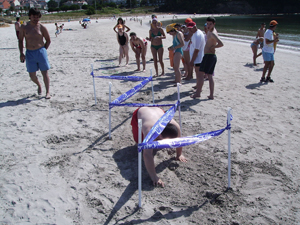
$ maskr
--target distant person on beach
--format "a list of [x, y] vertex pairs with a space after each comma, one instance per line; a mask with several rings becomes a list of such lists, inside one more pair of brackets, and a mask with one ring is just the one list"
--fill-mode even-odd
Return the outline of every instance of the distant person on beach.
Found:
[[129, 49], [128, 42], [129, 42], [129, 38], [126, 32], [124, 32], [122, 25], [119, 24], [118, 27], [117, 40], [119, 44], [119, 67], [120, 65], [123, 57], [125, 54], [126, 60], [126, 66], [128, 65], [129, 57], [128, 53]]
[[[267, 29], [264, 35], [264, 46], [262, 50], [262, 53], [265, 65], [264, 66], [262, 76], [260, 82], [269, 82], [273, 83], [274, 82], [271, 78], [271, 74], [274, 66], [274, 51], [275, 53], [274, 44], [277, 43], [279, 41], [278, 36], [274, 36], [273, 32], [274, 32], [278, 24], [277, 21], [273, 20], [270, 22], [269, 29]], [[265, 79], [266, 72], [268, 71], [267, 77]]]
[[[130, 28], [125, 25], [125, 21], [120, 17], [119, 19], [118, 17], [117, 23], [114, 27], [113, 30], [117, 33], [118, 33], [119, 25], [121, 25], [123, 30], [123, 32], [128, 32], [130, 31]], [[117, 30], [115, 29], [118, 28]], [[126, 31], [125, 30], [126, 28]]]
[[59, 27], [57, 23], [55, 23], [56, 28], [56, 32], [55, 33], [56, 37], [59, 35], [60, 31]]
[[207, 28], [208, 30], [207, 35], [207, 39], [204, 50], [204, 56], [202, 61], [200, 65], [200, 69], [199, 82], [197, 80], [197, 88], [195, 94], [190, 97], [195, 98], [200, 97], [202, 90], [202, 89], [204, 82], [204, 75], [207, 74], [209, 82], [210, 94], [207, 98], [213, 100], [214, 98], [214, 84], [213, 75], [215, 67], [217, 61], [217, 57], [215, 53], [216, 51], [215, 49], [223, 46], [223, 42], [220, 39], [215, 28], [215, 25], [216, 21], [214, 17], [211, 16], [206, 19]]
[[156, 18], [155, 17], [152, 21], [153, 26], [149, 31], [149, 37], [147, 37], [145, 38], [149, 41], [151, 41], [151, 50], [153, 57], [154, 65], [156, 73], [154, 76], [158, 76], [158, 60], [160, 63], [162, 71], [160, 76], [164, 75], [164, 69], [163, 54], [164, 50], [162, 42], [162, 39], [165, 39], [166, 37], [164, 32], [162, 28], [157, 26], [158, 22]]
[[199, 29], [197, 27], [195, 22], [188, 22], [187, 27], [192, 35], [191, 39], [190, 50], [190, 66], [195, 69], [196, 77], [197, 81], [196, 89], [197, 87], [196, 93], [191, 96], [191, 97], [195, 98], [196, 97], [200, 97], [200, 93], [198, 94], [197, 95], [198, 88], [197, 88], [200, 84], [201, 77], [203, 79], [201, 76], [199, 69], [200, 69], [200, 64], [202, 60], [204, 53], [205, 40], [203, 32]]
[[259, 38], [258, 38], [251, 43], [251, 47], [253, 54], [253, 64], [254, 66], [258, 65], [256, 63], [256, 58], [260, 56], [261, 54], [262, 56], [262, 52], [258, 54], [257, 55], [258, 48], [261, 42], [262, 43], [264, 39], [265, 38], [261, 37]]
[[[138, 119], [142, 119], [142, 139], [147, 136], [151, 129], [158, 120], [163, 116], [164, 112], [161, 108], [155, 107], [142, 107], [135, 110], [132, 116], [131, 124], [133, 136], [136, 143], [138, 143]], [[154, 154], [156, 151], [152, 149], [143, 149], [143, 155], [144, 163], [150, 177], [153, 182], [153, 185], [156, 185], [164, 187], [164, 182], [157, 176], [155, 168], [154, 159]], [[179, 124], [173, 118], [167, 125], [163, 131], [156, 139], [156, 141], [165, 139], [181, 137], [180, 128]], [[182, 154], [182, 147], [178, 147], [180, 148], [176, 148], [176, 159], [182, 162], [187, 162], [186, 158]]]
[[[265, 25], [266, 27], [265, 23], [261, 23], [261, 27], [259, 29], [257, 33], [256, 38], [257, 39], [261, 37], [263, 38], [264, 37], [265, 29]], [[260, 47], [262, 50], [263, 46], [263, 42], [260, 43]]]
[[[51, 42], [50, 38], [49, 33], [45, 26], [40, 23], [39, 21], [41, 17], [41, 13], [37, 9], [31, 8], [28, 13], [30, 21], [26, 25], [22, 25], [20, 29], [19, 38], [19, 42], [20, 60], [23, 64], [26, 60], [26, 66], [29, 73], [31, 79], [38, 87], [38, 95], [41, 95], [42, 91], [41, 85], [36, 75], [36, 71], [41, 70], [43, 77], [46, 89], [46, 100], [51, 98], [49, 90], [50, 84], [50, 80], [48, 75], [48, 71], [50, 67], [47, 54], [47, 50]], [[23, 50], [24, 46], [23, 45], [24, 37], [26, 44], [26, 55], [24, 55]], [[44, 44], [44, 38], [46, 42]]]
[[59, 26], [59, 32], [62, 33], [64, 25], [65, 24], [63, 24]]
[[19, 32], [21, 27], [20, 18], [21, 17], [16, 17], [15, 28], [17, 39], [19, 39]]
[[140, 38], [136, 36], [136, 33], [132, 32], [130, 34], [130, 45], [132, 49], [135, 53], [136, 60], [137, 66], [137, 70], [135, 71], [140, 71], [140, 57], [142, 58], [143, 70], [144, 72], [146, 68], [146, 59], [145, 59], [147, 51], [147, 41], [144, 39]]
[[174, 53], [173, 60], [173, 66], [175, 74], [175, 83], [181, 83], [181, 74], [179, 66], [180, 66], [180, 61], [182, 57], [183, 53], [182, 47], [184, 46], [184, 37], [181, 31], [178, 31], [176, 28], [176, 24], [171, 24], [166, 26], [166, 32], [169, 34], [173, 36], [173, 45], [168, 48], [169, 51], [172, 51], [173, 55]]

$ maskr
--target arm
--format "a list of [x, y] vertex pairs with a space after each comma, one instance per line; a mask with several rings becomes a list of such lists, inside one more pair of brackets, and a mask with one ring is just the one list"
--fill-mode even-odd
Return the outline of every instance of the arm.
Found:
[[278, 37], [277, 36], [273, 39], [275, 40], [272, 40], [266, 39], [266, 44], [274, 43], [279, 41]]
[[153, 185], [159, 185], [163, 187], [164, 187], [164, 183], [162, 181], [157, 175], [155, 169], [153, 154], [153, 149], [145, 149], [143, 152], [143, 157], [145, 165], [145, 166], [150, 177], [153, 182]]
[[[178, 147], [177, 149], [176, 147], [176, 160], [178, 160], [182, 162], [187, 162], [186, 158], [182, 155], [182, 147]], [[178, 138], [181, 137], [181, 133], [179, 124], [173, 119], [171, 121], [172, 125], [173, 124], [177, 127], [178, 131]]]
[[117, 33], [119, 33], [115, 30], [118, 24], [114, 26], [113, 30]]
[[194, 66], [194, 62], [198, 55], [199, 51], [199, 49], [195, 49], [193, 53], [192, 59], [190, 61], [190, 65], [193, 66]]
[[126, 28], [127, 29], [126, 32], [130, 31], [130, 28], [125, 25], [123, 25], [125, 29]]
[[151, 41], [152, 41], [151, 32], [151, 30], [149, 30], [149, 37], [146, 37], [146, 40]]
[[43, 35], [43, 37], [44, 37], [46, 41], [44, 46], [47, 50], [50, 45], [51, 41], [49, 33], [47, 29], [42, 24], [41, 29], [41, 31]]
[[118, 36], [118, 31], [117, 34], [116, 33], [118, 43], [120, 46], [120, 42]]
[[23, 47], [24, 37], [24, 26], [22, 25], [20, 29], [19, 36], [19, 41], [18, 39], [19, 45], [20, 56], [20, 60], [23, 64], [25, 61], [25, 56], [23, 52], [24, 46]]
[[222, 42], [218, 36], [218, 34], [217, 36], [214, 32], [213, 35], [213, 36], [217, 42], [217, 45], [214, 46], [214, 48], [219, 48], [224, 46], [223, 42]]
[[166, 36], [163, 29], [161, 28], [160, 27], [160, 31], [162, 35], [163, 36], [157, 36], [157, 38], [164, 39], [166, 39]]
[[184, 40], [183, 33], [182, 32], [178, 32], [177, 37], [180, 43], [180, 44], [175, 47], [175, 49], [180, 48], [182, 48], [184, 45]]
[[132, 41], [130, 41], [130, 45], [133, 51], [136, 53], [136, 50]]
[[126, 44], [128, 47], [129, 39], [128, 34], [124, 32], [124, 34], [126, 38]]

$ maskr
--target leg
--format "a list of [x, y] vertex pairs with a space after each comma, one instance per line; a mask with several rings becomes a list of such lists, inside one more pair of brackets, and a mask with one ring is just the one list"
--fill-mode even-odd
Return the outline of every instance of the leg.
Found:
[[137, 71], [140, 71], [140, 61], [141, 49], [137, 48], [136, 49], [136, 55], [135, 53], [137, 66]]
[[129, 60], [129, 56], [128, 51], [129, 53], [129, 49], [128, 45], [124, 45], [123, 47], [125, 58], [126, 56], [126, 67], [128, 64]]
[[120, 44], [119, 51], [119, 67], [120, 65], [122, 60], [123, 52], [123, 48]]
[[30, 72], [29, 74], [32, 81], [36, 84], [37, 84], [38, 88], [38, 95], [41, 95], [42, 90], [41, 85], [36, 75], [36, 72]]
[[143, 71], [145, 71], [146, 67], [146, 58], [147, 46], [146, 46], [143, 51], [141, 55], [142, 59], [143, 67]]
[[197, 82], [196, 85], [196, 89], [195, 93], [190, 97], [195, 98], [200, 97], [202, 90], [202, 89], [204, 82], [204, 77], [205, 73], [201, 71], [199, 71], [200, 67], [199, 66], [195, 66], [195, 70]]
[[274, 65], [274, 61], [270, 61], [270, 65], [269, 65], [267, 78], [270, 78], [271, 74], [272, 71], [275, 64]]
[[253, 65], [256, 66], [257, 64], [256, 65], [257, 51], [257, 47], [258, 46], [254, 45], [250, 48], [252, 48], [253, 56]]
[[179, 68], [180, 62], [182, 55], [178, 52], [177, 51], [174, 55], [173, 62], [174, 60], [174, 65], [173, 69], [174, 67], [175, 77], [175, 82], [177, 83], [181, 83], [181, 73]]
[[159, 60], [162, 70], [162, 72], [160, 76], [164, 75], [164, 69], [163, 56], [164, 48], [162, 47], [158, 49], [158, 54]]
[[48, 74], [48, 70], [44, 71], [41, 71], [41, 73], [42, 73], [45, 86], [46, 90], [46, 99], [50, 99], [51, 98], [49, 90], [50, 88], [50, 80]]
[[262, 75], [261, 80], [264, 80], [265, 79], [265, 75], [269, 67], [270, 67], [271, 61], [264, 61], [265, 66], [264, 64], [264, 66]]
[[158, 72], [157, 57], [157, 50], [155, 48], [151, 47], [151, 51], [153, 56], [154, 65], [156, 73], [154, 76], [154, 77], [157, 76], [158, 76]]
[[210, 74], [206, 75], [208, 76], [209, 84], [210, 91], [210, 95], [207, 97], [210, 99], [214, 99], [214, 83], [213, 76]]

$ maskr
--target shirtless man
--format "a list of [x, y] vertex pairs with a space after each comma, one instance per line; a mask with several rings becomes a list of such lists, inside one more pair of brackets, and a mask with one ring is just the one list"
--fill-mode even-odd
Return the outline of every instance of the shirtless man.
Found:
[[[265, 23], [262, 23], [260, 28], [257, 33], [256, 38], [257, 39], [261, 37], [263, 38], [264, 37], [265, 29], [265, 25], [266, 27]], [[263, 48], [263, 42], [261, 42], [260, 47], [261, 48]]]
[[[163, 109], [156, 107], [141, 107], [134, 111], [131, 122], [133, 136], [136, 143], [138, 143], [138, 119], [142, 119], [142, 139], [147, 136], [151, 129], [154, 125], [161, 117], [164, 113]], [[145, 149], [143, 152], [143, 157], [146, 168], [154, 185], [158, 185], [164, 187], [164, 182], [157, 176], [155, 168], [154, 160], [153, 149]], [[180, 137], [181, 136], [179, 124], [173, 119], [172, 119], [159, 136], [154, 140], [160, 140], [164, 139]], [[187, 162], [186, 158], [182, 154], [182, 147], [178, 147], [180, 148], [176, 148], [176, 159], [182, 162]]]
[[140, 71], [140, 56], [142, 59], [143, 67], [143, 71], [145, 71], [146, 64], [146, 60], [145, 58], [147, 51], [147, 41], [136, 36], [136, 33], [132, 32], [130, 34], [130, 45], [132, 49], [135, 53], [136, 60], [137, 66], [137, 70], [135, 71]]
[[19, 39], [19, 33], [21, 25], [20, 22], [20, 17], [17, 17], [16, 20], [15, 24], [15, 28], [17, 39]]
[[[50, 69], [50, 65], [48, 61], [47, 50], [51, 42], [50, 37], [48, 31], [45, 26], [42, 25], [39, 21], [41, 17], [41, 13], [37, 9], [31, 8], [28, 13], [30, 21], [26, 25], [22, 25], [20, 29], [19, 38], [19, 42], [20, 60], [23, 64], [26, 59], [26, 66], [29, 73], [31, 79], [38, 87], [38, 94], [41, 95], [42, 91], [41, 85], [36, 75], [36, 71], [41, 70], [43, 77], [46, 89], [46, 100], [51, 98], [49, 90], [50, 80], [48, 74], [48, 70]], [[24, 37], [26, 44], [26, 57], [23, 52], [24, 44], [23, 46]], [[44, 38], [46, 42], [44, 44]]]
[[204, 74], [207, 74], [209, 82], [210, 94], [208, 97], [210, 100], [214, 99], [214, 85], [213, 74], [214, 70], [217, 60], [216, 53], [215, 55], [216, 50], [215, 49], [223, 46], [223, 42], [219, 39], [217, 32], [215, 28], [215, 18], [213, 17], [208, 17], [206, 21], [207, 23], [207, 30], [208, 28], [207, 36], [207, 40], [204, 49], [204, 56], [202, 61], [200, 65], [200, 69], [201, 76], [199, 84], [199, 86], [197, 82], [197, 87], [196, 92], [193, 96], [194, 98], [196, 97], [200, 97], [200, 93], [202, 92], [202, 89], [204, 81]]

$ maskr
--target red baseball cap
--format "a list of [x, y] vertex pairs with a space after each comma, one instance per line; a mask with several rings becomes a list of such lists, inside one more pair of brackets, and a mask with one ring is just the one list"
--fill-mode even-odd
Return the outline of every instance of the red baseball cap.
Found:
[[187, 28], [192, 28], [197, 25], [196, 24], [196, 23], [192, 21], [193, 22], [189, 22], [187, 25]]

